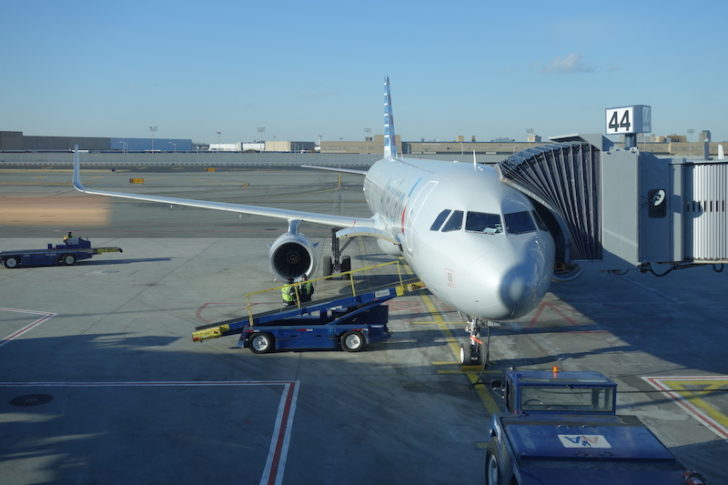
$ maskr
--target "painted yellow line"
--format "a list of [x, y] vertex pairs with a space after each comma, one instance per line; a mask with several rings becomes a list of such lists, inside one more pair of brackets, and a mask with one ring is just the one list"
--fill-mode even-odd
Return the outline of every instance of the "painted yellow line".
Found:
[[[453, 355], [458, 362], [460, 352], [460, 348], [446, 321], [442, 317], [429, 295], [423, 294], [420, 297], [440, 330], [444, 336]], [[492, 397], [482, 384], [474, 387], [488, 413], [493, 414], [501, 411]], [[464, 372], [471, 384], [477, 383], [479, 372], [478, 374], [479, 367], [475, 366], [466, 366], [469, 367], [475, 367], [475, 372], [470, 372], [463, 368], [452, 372], [456, 372], [460, 373]], [[442, 370], [437, 373], [452, 373], [446, 370]]]
[[[728, 378], [726, 380], [717, 384], [714, 380], [709, 381], [705, 380], [678, 381], [672, 380], [663, 380], [662, 382], [668, 386], [684, 398], [688, 400], [695, 406], [699, 408], [715, 421], [728, 430], [728, 417], [712, 405], [699, 397], [709, 395], [711, 390], [716, 390], [728, 387]], [[707, 386], [702, 390], [692, 390], [686, 389], [685, 384], [693, 386]]]
[[668, 395], [676, 404], [684, 409], [701, 423], [720, 437], [726, 439], [728, 438], [728, 416], [713, 405], [700, 398], [718, 390], [728, 389], [728, 376], [678, 376], [642, 377], [650, 385]]

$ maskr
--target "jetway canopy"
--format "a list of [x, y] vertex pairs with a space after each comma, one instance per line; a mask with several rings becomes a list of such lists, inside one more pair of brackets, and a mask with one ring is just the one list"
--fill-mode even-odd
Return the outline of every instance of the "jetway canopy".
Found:
[[561, 229], [567, 237], [566, 246], [570, 248], [571, 259], [602, 259], [600, 203], [600, 149], [588, 143], [569, 142], [544, 146], [526, 150], [513, 155], [498, 165], [501, 180], [521, 191], [550, 210], [556, 217]]
[[526, 150], [513, 155], [498, 165], [500, 179], [530, 197], [549, 226], [557, 245], [557, 259], [563, 263], [580, 262], [603, 270], [619, 270], [637, 266], [646, 267], [653, 263], [665, 263], [677, 266], [705, 263], [712, 264], [728, 262], [728, 162], [693, 162], [682, 159], [662, 158], [634, 149], [602, 149], [586, 141], [586, 137], [573, 136], [568, 141]]

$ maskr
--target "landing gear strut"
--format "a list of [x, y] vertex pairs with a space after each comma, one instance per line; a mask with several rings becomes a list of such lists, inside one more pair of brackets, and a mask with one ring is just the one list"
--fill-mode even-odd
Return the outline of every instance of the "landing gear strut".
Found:
[[[351, 241], [351, 239], [347, 239], [343, 246], [340, 246], [339, 240], [336, 234], [339, 228], [333, 228], [331, 231], [331, 246], [332, 256], [326, 256], [323, 260], [323, 276], [329, 276], [336, 273], [341, 273], [351, 271], [351, 259], [349, 255], [343, 256], [341, 254]], [[348, 274], [343, 277], [349, 280], [350, 274]]]
[[[484, 364], [485, 368], [489, 363], [490, 331], [490, 323], [477, 318], [469, 318], [465, 330], [469, 335], [469, 342], [460, 345], [460, 356], [459, 360], [461, 365], [479, 365]], [[480, 331], [484, 325], [487, 329], [487, 333], [485, 341], [481, 340], [480, 335]], [[485, 350], [484, 356], [483, 349]]]

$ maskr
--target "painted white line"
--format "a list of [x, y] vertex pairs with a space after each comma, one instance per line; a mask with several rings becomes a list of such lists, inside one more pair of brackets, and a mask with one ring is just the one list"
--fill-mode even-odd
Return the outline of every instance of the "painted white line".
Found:
[[26, 333], [45, 322], [58, 315], [57, 313], [53, 313], [21, 309], [0, 307], [0, 311], [4, 311], [29, 314], [34, 315], [42, 315], [42, 317], [5, 337], [0, 342], [0, 348], [7, 344], [16, 338]]
[[288, 446], [290, 442], [290, 434], [296, 407], [298, 391], [298, 382], [294, 382], [286, 385], [284, 392], [280, 400], [276, 422], [274, 428], [269, 451], [264, 472], [260, 481], [260, 485], [279, 485], [282, 483], [287, 455]]
[[680, 392], [693, 392], [679, 389], [674, 389], [665, 384], [666, 381], [680, 381], [691, 382], [698, 381], [727, 381], [727, 376], [661, 376], [659, 377], [643, 377], [643, 379], [655, 388], [663, 392], [675, 401], [680, 406], [696, 419], [721, 438], [728, 439], [728, 429], [718, 421], [714, 419], [684, 396]]
[[299, 381], [119, 381], [115, 382], [97, 381], [39, 382], [0, 382], [0, 388], [28, 388], [39, 387], [44, 388], [59, 387], [82, 388], [107, 387], [189, 387], [234, 386], [254, 387], [269, 386], [283, 386], [283, 391], [279, 404], [272, 437], [266, 462], [260, 484], [282, 485], [291, 433], [297, 402], [299, 387]]

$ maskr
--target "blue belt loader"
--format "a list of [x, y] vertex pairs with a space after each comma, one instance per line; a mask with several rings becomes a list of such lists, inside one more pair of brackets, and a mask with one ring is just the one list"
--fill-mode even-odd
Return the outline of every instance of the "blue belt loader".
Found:
[[399, 286], [361, 294], [305, 303], [305, 306], [284, 308], [197, 327], [192, 336], [193, 341], [202, 341], [223, 336], [240, 334], [239, 344], [257, 354], [281, 350], [332, 349], [341, 349], [351, 352], [361, 351], [369, 344], [380, 342], [390, 338], [391, 334], [388, 328], [388, 307], [383, 303], [401, 294]]

